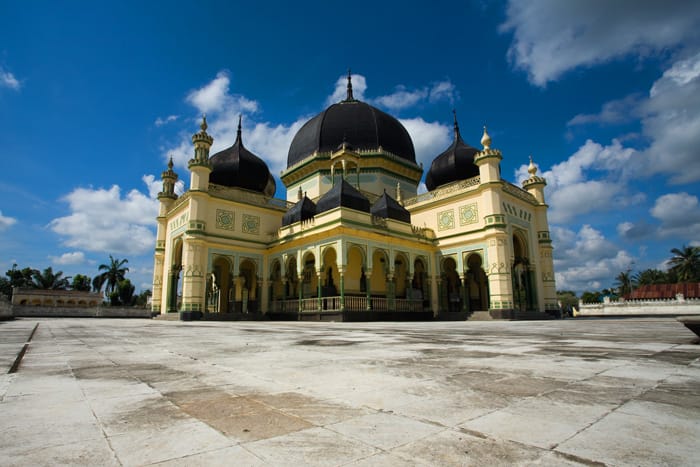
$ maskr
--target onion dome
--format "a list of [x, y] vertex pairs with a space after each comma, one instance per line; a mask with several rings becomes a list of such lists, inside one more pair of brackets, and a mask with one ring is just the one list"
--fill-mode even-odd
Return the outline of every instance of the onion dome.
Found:
[[479, 175], [479, 168], [474, 163], [474, 157], [478, 150], [470, 146], [463, 141], [460, 134], [455, 111], [454, 114], [454, 140], [451, 146], [433, 160], [425, 181], [428, 190], [433, 190], [439, 186], [459, 180], [468, 179]]
[[383, 193], [372, 206], [370, 211], [372, 215], [387, 219], [392, 219], [407, 223], [411, 223], [410, 213], [394, 199], [389, 196], [385, 190]]
[[316, 214], [320, 214], [338, 207], [344, 207], [363, 212], [370, 213], [370, 202], [366, 197], [344, 179], [340, 179], [331, 189], [318, 199], [316, 206]]
[[232, 146], [217, 153], [210, 158], [210, 163], [213, 169], [209, 178], [210, 182], [219, 185], [241, 188], [261, 193], [267, 196], [273, 196], [276, 189], [276, 184], [265, 162], [243, 146], [241, 134], [241, 121], [239, 116], [239, 121], [236, 140]]
[[288, 168], [316, 152], [327, 152], [336, 150], [343, 142], [357, 150], [377, 150], [381, 148], [405, 160], [416, 163], [414, 146], [406, 129], [396, 118], [366, 103], [357, 100], [353, 97], [351, 76], [349, 72], [346, 99], [331, 106], [305, 123], [295, 136], [291, 144], [288, 155]]
[[305, 194], [302, 199], [295, 204], [283, 215], [282, 222], [282, 226], [286, 226], [298, 222], [313, 218], [316, 213], [317, 208], [315, 203], [309, 199]]

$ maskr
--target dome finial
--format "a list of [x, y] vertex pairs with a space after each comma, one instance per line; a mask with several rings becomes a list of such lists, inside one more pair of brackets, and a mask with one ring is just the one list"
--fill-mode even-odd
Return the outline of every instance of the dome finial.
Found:
[[483, 131], [483, 135], [481, 140], [481, 144], [482, 144], [484, 150], [486, 150], [490, 149], [491, 143], [491, 138], [488, 133], [487, 130], [486, 126], [484, 124]]
[[459, 139], [460, 137], [459, 127], [456, 114], [456, 110], [454, 109], [451, 111], [453, 112], [454, 126], [454, 132], [455, 140]]
[[354, 101], [352, 86], [351, 77], [351, 70], [352, 69], [348, 68], [347, 83], [347, 96], [346, 101]]
[[534, 163], [533, 160], [532, 155], [530, 155], [529, 158], [529, 165], [527, 170], [531, 177], [533, 177], [535, 176], [537, 172], [537, 168]]
[[173, 158], [171, 154], [169, 160], [169, 161], [167, 165], [168, 169], [171, 170], [172, 170], [174, 165], [173, 162]]
[[242, 118], [242, 114], [239, 114], [239, 119], [237, 129], [237, 140], [242, 143], [242, 132], [241, 128], [242, 128], [241, 124]]
[[208, 127], [206, 120], [206, 114], [202, 114], [202, 122], [200, 126], [200, 128], [202, 131], [206, 131]]

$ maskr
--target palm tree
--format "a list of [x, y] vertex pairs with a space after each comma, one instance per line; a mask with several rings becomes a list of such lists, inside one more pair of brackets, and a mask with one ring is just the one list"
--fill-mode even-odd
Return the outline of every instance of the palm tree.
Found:
[[647, 269], [637, 273], [633, 276], [632, 280], [635, 287], [639, 286], [668, 283], [669, 282], [667, 273], [663, 271], [656, 269]]
[[631, 281], [630, 272], [629, 270], [626, 272], [621, 272], [615, 277], [616, 285], [618, 290], [618, 294], [623, 297], [631, 293], [632, 282]]
[[100, 278], [100, 281], [93, 280], [93, 285], [100, 291], [103, 284], [106, 286], [105, 291], [108, 295], [117, 289], [119, 283], [125, 279], [125, 275], [130, 269], [126, 267], [122, 267], [129, 261], [126, 259], [119, 260], [110, 255], [110, 264], [100, 264], [97, 270], [102, 271], [95, 279]]
[[679, 282], [694, 282], [700, 280], [700, 247], [688, 246], [683, 245], [681, 249], [675, 248], [670, 251], [675, 255], [668, 261], [671, 266], [670, 271], [676, 273]]
[[33, 270], [32, 275], [32, 286], [39, 289], [65, 290], [69, 287], [70, 283], [69, 281], [70, 277], [63, 277], [63, 272], [61, 271], [53, 272], [52, 267], [48, 267], [41, 272], [37, 270]]

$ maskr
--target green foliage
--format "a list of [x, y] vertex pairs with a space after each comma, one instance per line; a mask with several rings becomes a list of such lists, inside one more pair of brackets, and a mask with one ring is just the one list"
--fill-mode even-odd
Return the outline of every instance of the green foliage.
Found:
[[144, 307], [146, 306], [148, 302], [148, 298], [152, 296], [152, 293], [150, 289], [147, 289], [143, 291], [136, 297], [135, 301], [135, 305], [137, 306]]
[[645, 285], [662, 284], [670, 282], [668, 273], [657, 269], [647, 269], [633, 275], [632, 280], [633, 287], [637, 287]]
[[621, 272], [616, 276], [615, 281], [618, 296], [626, 296], [630, 294], [632, 290], [632, 280], [630, 271], [629, 270], [626, 272]]
[[700, 247], [687, 246], [683, 245], [680, 249], [676, 248], [672, 249], [671, 252], [674, 256], [670, 258], [669, 263], [671, 266], [670, 270], [676, 274], [679, 282], [695, 282], [700, 281]]
[[65, 290], [69, 287], [70, 283], [69, 281], [70, 277], [63, 277], [63, 271], [58, 271], [54, 273], [52, 267], [47, 267], [41, 272], [35, 269], [32, 273], [32, 279], [33, 287], [40, 289]]
[[103, 284], [105, 287], [105, 291], [109, 297], [111, 297], [111, 293], [118, 290], [118, 284], [125, 279], [125, 275], [129, 270], [129, 268], [123, 266], [129, 261], [127, 259], [117, 260], [111, 255], [109, 255], [110, 263], [99, 265], [98, 270], [102, 272], [96, 277], [100, 277], [99, 281], [93, 279], [93, 286], [97, 291], [101, 291]]
[[91, 288], [91, 281], [90, 277], [80, 274], [76, 274], [73, 278], [72, 284], [70, 289], [78, 291], [90, 292]]
[[581, 299], [583, 303], [598, 303], [603, 301], [603, 294], [598, 291], [594, 292], [586, 291], [581, 295]]
[[129, 279], [124, 279], [118, 283], [117, 290], [120, 301], [122, 305], [127, 306], [131, 306], [135, 300], [134, 294], [135, 286], [131, 283]]
[[566, 290], [568, 291], [556, 291], [558, 301], [560, 302], [563, 309], [570, 309], [574, 307], [578, 306], [578, 299], [575, 292]]

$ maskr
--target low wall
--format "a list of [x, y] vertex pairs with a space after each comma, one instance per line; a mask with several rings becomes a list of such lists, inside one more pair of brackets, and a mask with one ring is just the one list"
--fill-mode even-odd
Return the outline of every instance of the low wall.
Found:
[[666, 316], [700, 315], [700, 299], [686, 299], [680, 294], [674, 299], [644, 300], [626, 300], [612, 301], [606, 298], [603, 303], [579, 303], [579, 310], [573, 314], [580, 317], [592, 316]]
[[23, 306], [12, 306], [12, 314], [16, 317], [69, 317], [108, 318], [151, 318], [151, 313], [150, 309], [129, 307], [50, 307], [25, 305]]
[[0, 320], [8, 320], [13, 318], [12, 308], [10, 302], [6, 300], [4, 296], [0, 296]]

